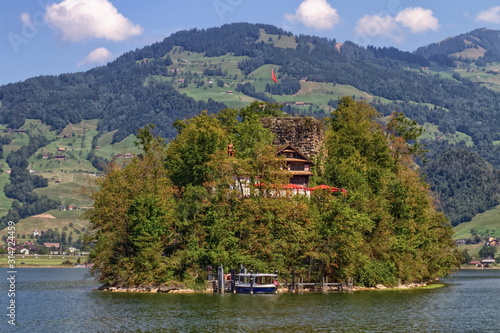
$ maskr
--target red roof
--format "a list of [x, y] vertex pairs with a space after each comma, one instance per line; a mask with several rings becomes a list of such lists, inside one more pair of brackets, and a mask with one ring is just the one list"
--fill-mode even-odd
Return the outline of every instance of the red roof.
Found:
[[338, 188], [326, 185], [320, 185], [306, 189], [309, 191], [313, 191], [318, 189], [323, 190], [331, 190], [333, 192], [338, 192], [341, 190]]
[[61, 243], [43, 243], [45, 247], [50, 248], [52, 247], [59, 248], [60, 244]]
[[305, 186], [298, 185], [294, 184], [289, 184], [285, 185], [282, 185], [283, 188], [288, 189], [305, 189]]

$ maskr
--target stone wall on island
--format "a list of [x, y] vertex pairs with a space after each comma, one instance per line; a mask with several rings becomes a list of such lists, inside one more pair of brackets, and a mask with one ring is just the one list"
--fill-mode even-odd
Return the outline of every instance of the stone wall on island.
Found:
[[275, 137], [273, 144], [281, 146], [282, 145], [290, 145], [297, 149], [307, 156], [309, 159], [313, 159], [319, 155], [325, 139], [325, 125], [323, 121], [312, 117], [290, 117], [286, 118], [263, 118], [262, 121], [264, 127], [269, 129], [274, 133]]

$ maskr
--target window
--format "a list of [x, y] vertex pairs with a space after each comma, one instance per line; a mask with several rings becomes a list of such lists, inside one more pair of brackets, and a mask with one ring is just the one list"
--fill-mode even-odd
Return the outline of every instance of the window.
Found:
[[307, 177], [294, 176], [290, 181], [290, 183], [296, 185], [300, 185], [304, 186], [307, 185], [308, 179]]
[[290, 164], [289, 166], [289, 170], [292, 171], [304, 171], [305, 169], [305, 165], [303, 164]]

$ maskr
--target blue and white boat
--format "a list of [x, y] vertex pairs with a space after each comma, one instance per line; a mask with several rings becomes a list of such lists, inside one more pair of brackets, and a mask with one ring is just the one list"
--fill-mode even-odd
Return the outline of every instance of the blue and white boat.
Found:
[[277, 293], [278, 282], [277, 279], [277, 274], [254, 273], [242, 273], [236, 274], [235, 283], [235, 293], [248, 293], [252, 294], [257, 293]]

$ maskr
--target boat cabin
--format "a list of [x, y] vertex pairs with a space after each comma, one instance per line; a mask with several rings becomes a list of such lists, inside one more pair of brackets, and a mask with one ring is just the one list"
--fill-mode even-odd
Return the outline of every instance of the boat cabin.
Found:
[[242, 273], [236, 274], [235, 289], [235, 293], [276, 293], [278, 285], [277, 278], [277, 274], [251, 273]]

